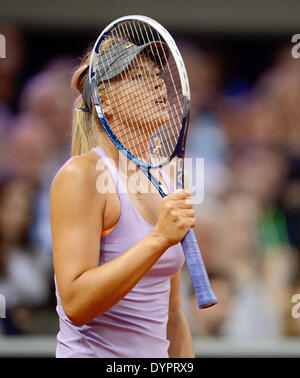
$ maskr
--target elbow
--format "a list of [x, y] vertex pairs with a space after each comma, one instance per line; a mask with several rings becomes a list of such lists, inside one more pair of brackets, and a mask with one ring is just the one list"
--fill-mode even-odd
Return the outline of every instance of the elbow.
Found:
[[69, 321], [74, 325], [78, 327], [84, 326], [85, 325], [94, 319], [94, 318], [102, 315], [104, 311], [100, 311], [96, 313], [93, 313], [93, 310], [90, 309], [85, 307], [75, 305], [74, 303], [72, 304], [68, 303], [68, 304], [63, 305], [64, 312]]
[[80, 327], [84, 326], [87, 322], [82, 319], [76, 315], [70, 312], [71, 313], [66, 313], [67, 318], [72, 322], [72, 324], [78, 327]]
[[71, 304], [64, 304], [63, 306], [64, 312], [69, 321], [74, 325], [78, 327], [80, 327], [88, 323], [88, 320], [86, 319], [85, 318], [82, 312], [82, 311]]
[[80, 327], [86, 324], [86, 323], [82, 318], [76, 311], [69, 309], [65, 309], [64, 311], [66, 316], [70, 322], [74, 325], [78, 327]]
[[[61, 301], [64, 312], [65, 315], [72, 324], [78, 327], [82, 327], [90, 322], [95, 318], [102, 315], [104, 312], [104, 308], [97, 303], [97, 301], [91, 299], [83, 296], [82, 291], [72, 289], [60, 296]], [[99, 299], [99, 302], [102, 303], [103, 301]]]
[[63, 310], [66, 317], [69, 322], [78, 327], [84, 326], [90, 319], [86, 319], [86, 306], [85, 302], [81, 300], [81, 295], [71, 287], [72, 290], [65, 290], [60, 293], [60, 298]]

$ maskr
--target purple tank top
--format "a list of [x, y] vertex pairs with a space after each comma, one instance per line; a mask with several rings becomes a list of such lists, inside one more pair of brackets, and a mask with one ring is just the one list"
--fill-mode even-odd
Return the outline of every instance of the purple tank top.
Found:
[[[59, 358], [66, 357], [135, 358], [167, 358], [169, 343], [167, 339], [167, 329], [170, 286], [170, 278], [183, 267], [184, 256], [180, 243], [168, 249], [128, 294], [106, 312], [89, 323], [79, 327], [74, 325], [67, 317], [64, 312], [59, 295], [55, 278], [57, 305], [56, 309], [59, 317], [60, 330], [57, 336], [58, 343], [55, 356]], [[140, 215], [133, 205], [114, 165], [98, 147], [91, 150], [98, 153], [100, 157], [106, 164], [115, 182], [121, 205], [121, 215], [116, 225], [110, 233], [101, 239], [100, 256], [99, 265], [105, 264], [122, 254], [144, 237], [152, 230], [153, 226], [147, 223]]]

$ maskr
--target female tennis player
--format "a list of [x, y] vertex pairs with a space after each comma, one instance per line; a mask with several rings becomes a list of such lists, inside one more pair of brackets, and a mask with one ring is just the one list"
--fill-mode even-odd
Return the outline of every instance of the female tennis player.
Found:
[[[96, 114], [92, 101], [83, 94], [89, 67], [89, 52], [73, 76], [73, 85], [80, 93], [75, 105], [72, 138], [72, 156], [58, 172], [52, 182], [50, 199], [51, 209], [51, 221], [57, 304], [60, 328], [56, 353], [56, 357], [187, 357], [194, 357], [191, 333], [183, 310], [180, 289], [180, 271], [185, 260], [180, 242], [190, 228], [195, 226], [195, 217], [190, 194], [186, 189], [174, 191], [163, 199], [155, 188], [144, 193], [139, 185], [128, 184], [133, 174], [137, 175], [140, 182], [151, 188], [152, 184], [140, 170], [134, 171], [129, 169], [130, 159], [119, 159], [119, 151], [106, 134]], [[144, 75], [158, 75], [160, 68], [154, 58], [145, 50], [140, 50], [139, 60], [131, 60], [125, 80], [120, 73], [113, 79], [111, 89], [117, 95], [114, 104], [107, 103], [105, 93], [101, 93], [101, 83], [99, 87], [102, 106], [111, 125], [116, 122], [110, 114], [112, 107], [118, 107], [119, 118], [125, 123], [117, 125], [121, 131], [126, 122], [126, 127], [139, 128], [155, 123], [159, 129], [168, 119], [164, 81], [157, 76], [157, 85], [147, 89], [153, 91], [156, 102], [145, 100], [142, 113], [133, 103], [121, 101], [126, 92], [137, 93], [145, 90]], [[104, 168], [102, 172], [113, 184], [113, 190], [107, 190], [98, 170], [100, 160]], [[172, 180], [161, 172], [164, 184], [172, 190]], [[128, 61], [129, 57], [124, 50], [123, 60]], [[114, 63], [110, 62], [110, 67], [103, 67], [112, 71]], [[158, 110], [149, 112], [150, 108]]]

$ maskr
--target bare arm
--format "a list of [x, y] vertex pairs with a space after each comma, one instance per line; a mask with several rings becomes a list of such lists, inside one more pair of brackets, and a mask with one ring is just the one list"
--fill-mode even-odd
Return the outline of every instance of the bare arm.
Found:
[[180, 291], [180, 272], [179, 272], [173, 276], [171, 280], [170, 300], [169, 309], [169, 319], [167, 329], [167, 336], [170, 342], [169, 351], [169, 358], [193, 358], [195, 357], [190, 328], [187, 321], [182, 304], [181, 296]]
[[96, 189], [96, 171], [94, 165], [89, 165], [80, 158], [67, 166], [57, 174], [52, 184], [50, 197], [54, 266], [59, 292], [66, 315], [75, 325], [82, 325], [102, 314], [114, 305], [130, 291], [160, 257], [167, 248], [181, 240], [190, 227], [195, 225], [193, 210], [185, 204], [185, 200], [190, 195], [185, 191], [181, 191], [168, 196], [163, 202], [159, 221], [153, 231], [127, 251], [115, 259], [99, 267], [100, 236], [103, 225], [103, 216], [106, 203], [106, 196], [98, 193]]

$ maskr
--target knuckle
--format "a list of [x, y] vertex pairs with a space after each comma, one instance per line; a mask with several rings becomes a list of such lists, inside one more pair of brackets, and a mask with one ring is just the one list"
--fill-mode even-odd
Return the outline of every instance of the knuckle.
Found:
[[173, 206], [171, 202], [167, 202], [166, 205], [166, 207], [170, 212], [173, 208]]
[[187, 200], [185, 200], [185, 205], [186, 205], [188, 209], [193, 209], [193, 206], [191, 202]]
[[178, 215], [173, 209], [170, 213], [172, 217], [173, 220], [177, 220], [178, 219]]
[[182, 230], [183, 229], [185, 228], [185, 222], [182, 220], [181, 219], [178, 223], [178, 228]]
[[164, 204], [165, 208], [169, 208], [170, 203], [166, 201], [165, 202]]

